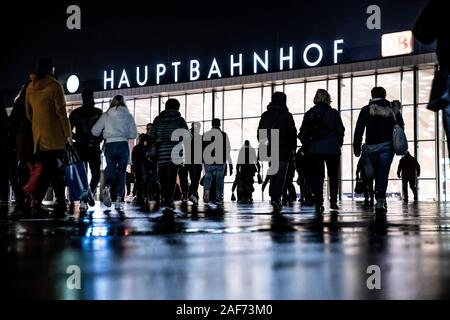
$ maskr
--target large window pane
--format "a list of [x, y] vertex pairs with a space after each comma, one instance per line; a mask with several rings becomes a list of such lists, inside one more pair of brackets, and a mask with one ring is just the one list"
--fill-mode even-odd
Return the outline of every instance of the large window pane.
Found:
[[[209, 92], [204, 94], [204, 120], [212, 120], [213, 111], [212, 109], [213, 93], [211, 92]], [[221, 116], [220, 117], [221, 119]]]
[[285, 85], [285, 93], [287, 96], [287, 105], [291, 113], [304, 113], [304, 83], [299, 83], [297, 84], [289, 84]]
[[260, 118], [253, 118], [251, 119], [244, 119], [243, 122], [243, 126], [244, 140], [249, 140], [251, 144], [254, 148], [258, 148], [257, 133], [257, 129], [259, 124]]
[[265, 112], [267, 109], [268, 104], [271, 102], [272, 91], [272, 87], [270, 86], [267, 86], [263, 87], [263, 99], [262, 108], [262, 112]]
[[223, 125], [224, 131], [228, 134], [232, 150], [239, 150], [242, 146], [242, 134], [241, 121], [240, 119], [238, 120], [225, 120]]
[[338, 109], [338, 80], [336, 79], [332, 79], [334, 80], [328, 80], [328, 91], [330, 95], [332, 100], [332, 104], [331, 105], [337, 109]]
[[351, 144], [352, 142], [352, 131], [351, 119], [352, 111], [341, 111], [341, 113], [340, 113], [343, 124], [345, 128], [344, 144]]
[[404, 105], [407, 104], [413, 104], [414, 102], [414, 75], [413, 71], [403, 72], [402, 91], [402, 102]]
[[402, 109], [402, 116], [404, 120], [405, 124], [405, 133], [409, 142], [414, 140], [414, 117], [413, 106], [404, 106]]
[[231, 90], [229, 91], [225, 91], [224, 94], [224, 119], [240, 118], [242, 115], [241, 111], [242, 103], [242, 90]]
[[435, 121], [436, 113], [427, 110], [425, 105], [419, 105], [418, 110], [418, 132], [419, 140], [434, 139], [435, 139]]
[[318, 89], [327, 89], [327, 86], [326, 81], [318, 81], [314, 82], [307, 82], [306, 85], [306, 102], [305, 109], [306, 111], [310, 109], [310, 108], [314, 106], [314, 98]]
[[375, 84], [375, 76], [364, 76], [360, 77], [353, 77], [353, 109], [360, 109], [368, 104], [371, 97], [371, 91]]
[[150, 122], [150, 99], [139, 99], [135, 100], [135, 121], [137, 126], [144, 126], [148, 123]]
[[[126, 100], [126, 103], [129, 111], [134, 117], [135, 115], [135, 99], [129, 99], [131, 100]], [[108, 107], [109, 109], [109, 106]]]
[[203, 95], [202, 93], [200, 94], [195, 94], [187, 95], [186, 106], [187, 113], [186, 116], [186, 121], [188, 122], [199, 121], [203, 121]]
[[159, 115], [159, 99], [158, 97], [155, 97], [151, 98], [151, 122], [153, 122], [155, 118]]
[[437, 199], [436, 194], [437, 196], [436, 187], [436, 181], [434, 180], [420, 180], [419, 178], [418, 185], [419, 201], [436, 201]]
[[435, 142], [431, 141], [432, 142], [418, 142], [418, 161], [421, 166], [421, 178], [435, 178], [436, 159], [435, 156]]
[[223, 110], [224, 104], [223, 106], [224, 100], [224, 95], [223, 91], [218, 91], [220, 92], [215, 92], [214, 111], [214, 117], [216, 118], [223, 119]]
[[380, 86], [385, 88], [387, 93], [387, 99], [391, 101], [394, 100], [400, 100], [401, 98], [401, 75], [400, 71], [395, 73], [381, 74], [378, 75], [377, 82], [377, 86]]
[[259, 88], [244, 89], [243, 95], [243, 116], [246, 117], [256, 117], [261, 115], [262, 97], [262, 91], [261, 87], [257, 87]]
[[351, 163], [352, 155], [352, 150], [351, 146], [345, 144], [342, 148], [342, 155], [341, 159], [342, 165], [342, 173], [341, 178], [344, 180], [351, 180], [353, 179], [353, 175]]
[[341, 110], [345, 110], [350, 109], [352, 108], [351, 93], [351, 78], [343, 78], [341, 84]]
[[428, 103], [429, 99], [432, 81], [434, 77], [434, 69], [427, 69], [423, 70], [419, 70], [419, 103]]

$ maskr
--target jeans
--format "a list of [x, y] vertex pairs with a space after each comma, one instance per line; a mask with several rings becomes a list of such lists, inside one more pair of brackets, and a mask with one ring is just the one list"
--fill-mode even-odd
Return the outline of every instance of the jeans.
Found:
[[224, 183], [224, 179], [226, 168], [226, 164], [217, 164], [211, 165], [205, 164], [205, 171], [204, 188], [205, 192], [210, 190], [213, 177], [215, 177], [216, 183], [216, 201], [222, 201], [223, 199]]
[[202, 169], [202, 165], [190, 164], [192, 165], [186, 165], [187, 169], [189, 173], [190, 180], [189, 191], [189, 196], [194, 196], [198, 198], [199, 197], [198, 192], [199, 184], [201, 177]]
[[279, 167], [277, 173], [274, 175], [270, 176], [270, 180], [269, 193], [272, 201], [280, 201], [284, 186], [286, 181], [286, 177], [289, 163], [289, 161], [279, 161]]
[[124, 194], [125, 187], [126, 169], [129, 162], [129, 147], [127, 142], [115, 142], [106, 144], [105, 149], [105, 153], [107, 165], [106, 172], [106, 180], [105, 187], [112, 187], [117, 178], [117, 182], [116, 193], [117, 197], [122, 197]]
[[[394, 152], [393, 148], [392, 143], [384, 143], [379, 145], [368, 146], [368, 159], [371, 163], [373, 167], [375, 175], [375, 195], [376, 199], [386, 199], [386, 192], [388, 184], [390, 170], [391, 166], [394, 156]], [[373, 151], [369, 150], [373, 148]]]
[[76, 149], [81, 160], [85, 162], [89, 167], [91, 174], [90, 189], [92, 193], [95, 193], [97, 187], [100, 180], [101, 155], [100, 146], [84, 146], [77, 144], [75, 144]]
[[172, 207], [174, 198], [177, 177], [179, 170], [179, 166], [174, 164], [169, 164], [167, 165], [160, 165], [159, 168], [160, 179], [163, 199], [163, 206], [168, 207]]
[[329, 181], [330, 197], [330, 204], [336, 204], [338, 199], [339, 177], [340, 155], [336, 154], [337, 155], [311, 155], [311, 159], [312, 179], [312, 187], [314, 198], [315, 205], [323, 205], [324, 201], [323, 194], [323, 187], [325, 175], [325, 165], [326, 163]]

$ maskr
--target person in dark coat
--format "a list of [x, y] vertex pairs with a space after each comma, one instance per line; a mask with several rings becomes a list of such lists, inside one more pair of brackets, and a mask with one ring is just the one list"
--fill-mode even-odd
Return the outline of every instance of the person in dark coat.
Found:
[[431, 44], [436, 41], [437, 45], [436, 52], [439, 63], [439, 67], [436, 71], [430, 96], [430, 100], [427, 108], [433, 111], [443, 110], [443, 123], [447, 139], [447, 146], [450, 153], [450, 29], [448, 25], [448, 2], [439, 0], [431, 0], [425, 8], [418, 19], [413, 29], [413, 32], [416, 39], [425, 44]]
[[[102, 110], [95, 107], [94, 93], [92, 89], [85, 89], [82, 93], [82, 98], [83, 102], [82, 106], [71, 112], [69, 119], [72, 129], [75, 132], [73, 136], [74, 140], [75, 140], [74, 145], [81, 160], [89, 166], [91, 173], [90, 190], [92, 195], [96, 193], [96, 189], [100, 180], [101, 155], [100, 144], [102, 140], [102, 137], [94, 137], [91, 132], [92, 128], [102, 115]], [[93, 206], [93, 195], [89, 204]], [[80, 204], [85, 208], [84, 207], [84, 203]]]
[[[205, 171], [204, 188], [204, 195], [203, 199], [206, 204], [214, 203], [219, 206], [223, 206], [224, 179], [227, 173], [227, 163], [229, 167], [229, 175], [232, 176], [233, 172], [233, 165], [230, 152], [231, 152], [231, 148], [229, 139], [227, 133], [221, 130], [221, 123], [220, 119], [216, 118], [212, 120], [212, 129], [204, 133], [202, 140], [203, 140], [204, 166]], [[215, 197], [212, 196], [212, 186], [215, 179]], [[207, 151], [212, 147], [211, 154], [207, 154]], [[219, 138], [219, 142], [215, 140]]]
[[203, 167], [202, 165], [203, 161], [202, 154], [202, 135], [200, 134], [201, 126], [201, 122], [193, 122], [190, 130], [192, 138], [190, 152], [191, 156], [190, 163], [185, 165], [186, 168], [189, 174], [190, 182], [189, 187], [188, 198], [194, 205], [198, 205], [199, 197], [198, 190], [202, 171]]
[[180, 129], [185, 129], [188, 133], [188, 128], [184, 119], [179, 112], [180, 104], [178, 100], [174, 99], [168, 99], [165, 105], [165, 109], [154, 121], [150, 133], [150, 145], [156, 142], [156, 162], [157, 160], [163, 199], [163, 204], [166, 213], [173, 214], [174, 205], [173, 203], [177, 177], [179, 168], [177, 162], [181, 164], [183, 155], [179, 155], [180, 159], [172, 159], [172, 150], [180, 143], [177, 141], [172, 141], [172, 135], [175, 130]]
[[374, 188], [374, 180], [373, 178], [369, 178], [366, 176], [366, 172], [364, 163], [364, 159], [361, 157], [358, 162], [357, 166], [357, 170], [356, 173], [357, 179], [361, 179], [363, 185], [364, 191], [364, 206], [369, 208], [374, 206], [374, 195], [375, 197]]
[[250, 141], [246, 140], [238, 155], [238, 161], [236, 169], [236, 181], [238, 200], [243, 203], [252, 203], [253, 201], [254, 183], [254, 177], [257, 172], [260, 172], [260, 166], [255, 149], [250, 146]]
[[150, 185], [149, 178], [150, 168], [150, 164], [146, 156], [148, 151], [148, 147], [150, 138], [147, 134], [140, 134], [138, 138], [138, 144], [133, 148], [132, 153], [132, 172], [135, 178], [136, 198], [136, 204], [143, 209], [148, 209], [149, 193]]
[[[281, 92], [275, 92], [272, 96], [272, 100], [268, 106], [267, 111], [263, 113], [258, 127], [257, 136], [261, 148], [261, 143], [264, 143], [265, 137], [260, 135], [260, 130], [265, 130], [267, 133], [268, 156], [271, 157], [272, 150], [277, 153], [279, 161], [278, 166], [278, 171], [270, 176], [270, 183], [269, 192], [271, 199], [271, 204], [275, 212], [281, 212], [283, 207], [281, 201], [281, 197], [285, 182], [289, 162], [293, 158], [297, 144], [296, 140], [297, 132], [294, 120], [286, 104], [287, 96]], [[272, 141], [273, 130], [278, 130], [279, 136], [279, 141]], [[266, 161], [268, 159], [260, 158], [260, 160]]]
[[[374, 87], [371, 92], [372, 98], [369, 104], [361, 109], [357, 122], [354, 134], [354, 140], [353, 147], [355, 156], [360, 158], [362, 151], [362, 142], [365, 131], [365, 143], [364, 147], [365, 157], [365, 161], [370, 161], [375, 171], [375, 196], [377, 201], [376, 208], [378, 212], [387, 212], [386, 199], [386, 192], [389, 180], [389, 173], [394, 156], [393, 141], [393, 131], [396, 121], [399, 126], [404, 127], [404, 122], [401, 113], [401, 106], [399, 102], [395, 101], [391, 103], [386, 98], [386, 90], [381, 87]], [[395, 114], [395, 121], [393, 114]]]
[[11, 113], [8, 122], [8, 129], [11, 148], [10, 149], [11, 154], [9, 163], [10, 179], [13, 190], [17, 201], [19, 205], [25, 206], [25, 198], [28, 197], [28, 204], [30, 207], [34, 205], [32, 199], [38, 185], [38, 176], [41, 170], [41, 165], [38, 163], [33, 151], [34, 146], [31, 122], [29, 120], [26, 115], [25, 104], [25, 96], [28, 84], [31, 82], [27, 81], [15, 99]]
[[310, 157], [311, 169], [311, 179], [316, 209], [316, 213], [321, 213], [324, 211], [323, 202], [323, 187], [325, 172], [325, 165], [326, 163], [329, 181], [330, 193], [330, 210], [339, 210], [338, 203], [339, 172], [341, 149], [344, 139], [345, 129], [338, 111], [330, 106], [331, 102], [331, 98], [328, 92], [323, 89], [318, 89], [314, 99], [315, 106], [308, 111], [305, 115], [303, 121], [298, 137], [305, 149], [306, 154]]
[[402, 179], [403, 194], [403, 198], [404, 202], [408, 203], [408, 184], [413, 193], [415, 203], [418, 199], [417, 178], [420, 177], [421, 168], [416, 158], [412, 156], [408, 151], [407, 153], [400, 161], [397, 172], [397, 176]]

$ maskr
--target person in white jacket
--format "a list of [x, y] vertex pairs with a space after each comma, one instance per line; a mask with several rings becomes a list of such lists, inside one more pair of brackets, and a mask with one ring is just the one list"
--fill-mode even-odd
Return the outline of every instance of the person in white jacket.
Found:
[[119, 94], [112, 99], [109, 109], [100, 118], [93, 127], [91, 131], [94, 136], [98, 136], [103, 135], [105, 142], [105, 155], [107, 164], [106, 173], [105, 186], [103, 192], [103, 203], [108, 207], [112, 206], [111, 199], [110, 188], [117, 179], [118, 182], [117, 189], [117, 195], [115, 209], [119, 210], [123, 210], [123, 202], [122, 202], [125, 186], [126, 169], [129, 162], [130, 153], [129, 149], [128, 140], [135, 139], [137, 135], [137, 131], [134, 119], [127, 107], [124, 97]]

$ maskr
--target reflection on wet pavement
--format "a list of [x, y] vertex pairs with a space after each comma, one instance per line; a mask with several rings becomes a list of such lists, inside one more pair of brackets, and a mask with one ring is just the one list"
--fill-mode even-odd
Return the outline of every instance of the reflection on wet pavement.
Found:
[[[64, 299], [411, 299], [450, 298], [450, 205], [434, 203], [422, 203], [406, 206], [396, 202], [389, 203], [389, 215], [376, 215], [354, 202], [344, 202], [339, 213], [327, 213], [322, 216], [315, 215], [312, 208], [302, 208], [297, 204], [282, 215], [272, 215], [267, 203], [258, 203], [251, 205], [226, 204], [223, 211], [211, 211], [204, 207], [179, 209], [175, 218], [169, 219], [158, 213], [143, 213], [128, 205], [122, 214], [112, 211], [106, 214], [98, 204], [83, 220], [76, 217], [57, 219], [16, 218], [11, 209], [1, 207], [0, 232], [0, 257], [8, 263], [2, 265], [4, 281], [12, 297]], [[82, 290], [69, 290], [66, 285], [67, 269], [71, 265], [80, 266], [82, 274]], [[368, 290], [366, 283], [368, 276], [367, 267], [371, 265], [378, 265], [381, 269], [381, 290]]]

